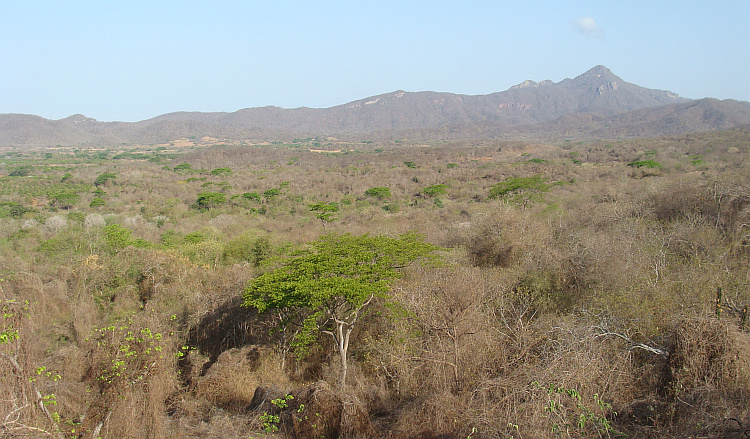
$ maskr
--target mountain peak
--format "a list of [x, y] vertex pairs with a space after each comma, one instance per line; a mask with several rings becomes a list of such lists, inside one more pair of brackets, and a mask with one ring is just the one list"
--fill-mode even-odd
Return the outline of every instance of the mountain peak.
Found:
[[82, 114], [75, 114], [63, 119], [61, 119], [61, 121], [66, 122], [77, 124], [78, 123], [90, 121], [96, 122], [96, 120], [87, 117]]
[[542, 86], [550, 85], [554, 84], [552, 81], [548, 80], [544, 80], [540, 82], [536, 82], [532, 80], [527, 80], [523, 82], [511, 87], [510, 90], [525, 88], [536, 88]]
[[622, 81], [622, 79], [615, 75], [611, 70], [606, 67], [602, 65], [598, 65], [575, 78], [575, 80], [579, 80], [612, 81]]

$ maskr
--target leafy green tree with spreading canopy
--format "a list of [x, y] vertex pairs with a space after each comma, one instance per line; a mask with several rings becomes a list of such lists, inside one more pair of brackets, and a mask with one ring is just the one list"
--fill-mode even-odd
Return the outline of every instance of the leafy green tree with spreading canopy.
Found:
[[107, 184], [107, 182], [115, 181], [114, 180], [118, 176], [114, 173], [103, 173], [99, 175], [98, 175], [94, 181], [94, 184], [96, 187]]
[[279, 312], [283, 325], [293, 325], [297, 328], [292, 344], [299, 355], [304, 355], [306, 348], [316, 341], [319, 333], [330, 335], [333, 339], [340, 357], [339, 389], [344, 387], [348, 368], [347, 355], [351, 334], [359, 320], [373, 301], [377, 299], [389, 300], [390, 283], [402, 275], [402, 269], [421, 259], [434, 259], [438, 247], [425, 242], [421, 235], [411, 232], [396, 237], [342, 234], [323, 235], [305, 247], [280, 260], [276, 268], [252, 280], [243, 292], [244, 306], [256, 308], [260, 312], [272, 310]]
[[447, 193], [448, 186], [444, 184], [434, 184], [436, 185], [431, 185], [424, 188], [420, 192], [422, 196], [430, 198]]
[[80, 195], [76, 193], [70, 192], [65, 192], [61, 193], [58, 193], [51, 196], [52, 205], [59, 208], [65, 209], [69, 209], [76, 205], [80, 200]]
[[491, 199], [500, 199], [513, 202], [513, 203], [524, 206], [531, 201], [541, 201], [543, 193], [549, 191], [552, 185], [547, 183], [548, 179], [539, 174], [529, 177], [510, 177], [499, 183], [491, 187], [488, 196]]
[[376, 198], [381, 201], [387, 198], [391, 197], [390, 188], [386, 187], [374, 187], [364, 191], [364, 195]]
[[198, 196], [196, 204], [199, 209], [210, 209], [225, 204], [227, 200], [225, 193], [207, 192], [200, 192]]
[[334, 202], [318, 202], [320, 203], [311, 204], [309, 205], [310, 211], [315, 213], [316, 217], [322, 222], [324, 226], [328, 223], [337, 220], [335, 213], [339, 211], [338, 203]]

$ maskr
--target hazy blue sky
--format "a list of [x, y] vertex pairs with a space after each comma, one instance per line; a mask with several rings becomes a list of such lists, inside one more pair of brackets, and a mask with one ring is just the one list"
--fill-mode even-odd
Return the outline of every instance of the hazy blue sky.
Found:
[[175, 111], [235, 111], [242, 108], [271, 105], [286, 107], [327, 107], [395, 90], [417, 91], [426, 90], [471, 94], [485, 94], [504, 90], [527, 79], [558, 81], [581, 74], [595, 65], [604, 64], [624, 80], [646, 87], [670, 90], [688, 98], [714, 97], [750, 100], [750, 0], [704, 0], [494, 1], [262, 1], [66, 1], [0, 0], [0, 113], [30, 113], [57, 120], [78, 112], [102, 121], [136, 121]]

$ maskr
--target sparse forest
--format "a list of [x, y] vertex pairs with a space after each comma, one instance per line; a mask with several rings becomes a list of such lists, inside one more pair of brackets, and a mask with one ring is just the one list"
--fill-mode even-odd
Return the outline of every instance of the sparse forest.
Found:
[[164, 145], [0, 149], [0, 436], [10, 438], [409, 438], [600, 438], [747, 437], [750, 433], [750, 328], [746, 319], [750, 297], [750, 127], [653, 139], [549, 142], [497, 141], [415, 144], [409, 141], [344, 143], [328, 138], [297, 139], [293, 142], [176, 147]]

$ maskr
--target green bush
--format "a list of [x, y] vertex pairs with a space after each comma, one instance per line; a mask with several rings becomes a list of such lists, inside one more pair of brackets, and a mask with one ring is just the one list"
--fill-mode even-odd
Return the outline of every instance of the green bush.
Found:
[[6, 217], [21, 218], [25, 213], [34, 211], [32, 210], [34, 209], [28, 208], [17, 202], [0, 202], [0, 217]]
[[272, 188], [267, 190], [263, 192], [263, 197], [267, 199], [268, 200], [280, 195], [280, 189], [276, 188]]
[[116, 178], [116, 174], [112, 173], [104, 173], [97, 176], [97, 177], [94, 181], [94, 185], [97, 186], [105, 185], [108, 182], [112, 181]]
[[22, 166], [18, 166], [12, 169], [8, 174], [8, 176], [28, 176], [32, 174], [32, 167], [29, 165], [24, 165]]
[[538, 174], [530, 177], [510, 177], [499, 183], [491, 187], [488, 196], [491, 199], [501, 199], [511, 201], [520, 204], [524, 204], [530, 201], [540, 200], [543, 192], [549, 191], [551, 185], [547, 183], [547, 179]]
[[376, 198], [381, 201], [387, 198], [391, 197], [390, 188], [386, 187], [374, 187], [365, 191], [364, 195]]
[[425, 197], [434, 197], [438, 195], [446, 194], [447, 192], [448, 186], [444, 184], [438, 184], [434, 185], [431, 185], [424, 188], [422, 190], [420, 193]]
[[116, 253], [125, 248], [133, 243], [132, 234], [131, 230], [117, 224], [112, 224], [104, 227], [104, 242], [107, 250], [112, 253]]
[[191, 165], [187, 163], [183, 163], [183, 164], [178, 165], [172, 169], [176, 172], [188, 172], [193, 171], [192, 165]]
[[309, 205], [310, 211], [314, 212], [317, 218], [324, 222], [331, 222], [336, 220], [334, 213], [338, 212], [339, 208], [338, 203], [334, 202], [325, 203], [323, 202], [318, 203]]
[[240, 195], [244, 198], [249, 200], [253, 200], [260, 201], [261, 197], [261, 195], [259, 193], [255, 192], [247, 192]]
[[80, 200], [80, 195], [76, 193], [60, 193], [51, 197], [53, 206], [64, 209], [69, 209], [76, 205]]
[[196, 203], [199, 209], [209, 209], [217, 207], [226, 203], [227, 199], [225, 193], [209, 192], [199, 193]]

